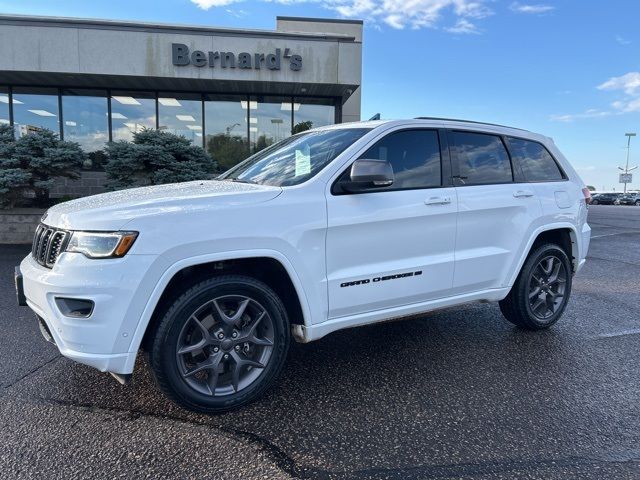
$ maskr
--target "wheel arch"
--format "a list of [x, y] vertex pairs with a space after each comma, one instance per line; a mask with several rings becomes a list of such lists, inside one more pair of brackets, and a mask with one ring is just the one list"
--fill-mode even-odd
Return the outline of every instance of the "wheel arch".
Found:
[[[131, 341], [129, 352], [134, 353], [145, 345], [162, 309], [171, 301], [177, 291], [217, 274], [245, 274], [263, 281], [276, 291], [285, 305], [292, 325], [310, 325], [310, 313], [308, 301], [300, 280], [292, 265], [286, 257], [279, 252], [268, 250], [247, 252], [229, 252], [225, 254], [208, 255], [188, 258], [175, 263], [165, 271], [157, 283], [147, 303]], [[134, 369], [135, 355], [131, 355], [130, 370]]]
[[544, 242], [554, 243], [560, 245], [565, 251], [571, 262], [573, 272], [577, 271], [579, 260], [579, 252], [578, 235], [575, 225], [568, 223], [554, 224], [541, 227], [534, 231], [529, 240], [518, 262], [517, 266], [514, 270], [509, 280], [508, 287], [513, 285], [531, 251], [540, 244]]

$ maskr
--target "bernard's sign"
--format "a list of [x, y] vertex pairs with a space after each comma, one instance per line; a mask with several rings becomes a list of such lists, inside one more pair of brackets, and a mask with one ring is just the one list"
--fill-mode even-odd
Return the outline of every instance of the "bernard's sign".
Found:
[[283, 53], [280, 47], [276, 49], [274, 53], [252, 53], [243, 52], [236, 54], [232, 52], [222, 51], [212, 51], [206, 52], [199, 50], [195, 50], [191, 51], [187, 45], [178, 43], [172, 43], [172, 63], [176, 66], [181, 66], [192, 65], [198, 67], [223, 68], [254, 69], [259, 70], [263, 68], [270, 70], [280, 70], [283, 63], [288, 63], [290, 71], [298, 71], [302, 69], [302, 56], [291, 53], [289, 48], [285, 48]]

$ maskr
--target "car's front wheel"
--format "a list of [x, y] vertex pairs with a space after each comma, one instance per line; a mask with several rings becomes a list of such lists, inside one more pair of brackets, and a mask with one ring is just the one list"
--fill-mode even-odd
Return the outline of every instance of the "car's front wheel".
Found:
[[635, 206], [640, 206], [640, 200], [636, 200], [635, 202]]
[[508, 296], [500, 302], [500, 308], [505, 318], [512, 323], [522, 328], [533, 330], [538, 330], [548, 328], [558, 321], [566, 306], [571, 292], [572, 280], [571, 264], [567, 255], [560, 246], [550, 243], [545, 243], [535, 248], [530, 254], [524, 264]]
[[213, 278], [199, 283], [183, 292], [164, 313], [156, 329], [149, 355], [154, 377], [161, 390], [174, 401], [185, 408], [205, 413], [218, 413], [244, 405], [260, 397], [277, 377], [285, 361], [289, 345], [289, 324], [285, 308], [275, 292], [265, 284], [253, 278], [239, 275], [228, 275]]

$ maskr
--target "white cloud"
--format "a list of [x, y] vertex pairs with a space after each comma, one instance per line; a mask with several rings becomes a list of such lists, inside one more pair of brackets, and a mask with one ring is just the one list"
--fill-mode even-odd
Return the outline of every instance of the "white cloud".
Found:
[[604, 117], [614, 115], [619, 115], [636, 112], [640, 112], [640, 72], [630, 72], [618, 77], [612, 77], [596, 87], [598, 90], [607, 91], [617, 91], [625, 93], [622, 97], [616, 100], [611, 103], [611, 108], [606, 110], [592, 109], [576, 114], [551, 115], [550, 119], [554, 121], [569, 122], [580, 119]]
[[220, 7], [230, 5], [236, 3], [243, 0], [190, 0], [200, 8], [204, 10], [208, 10], [213, 7]]
[[474, 24], [463, 18], [458, 20], [454, 26], [446, 28], [447, 31], [451, 33], [462, 34], [479, 34], [480, 32]]
[[632, 43], [631, 41], [626, 39], [620, 35], [616, 35], [615, 37], [615, 41], [619, 44], [624, 46], [628, 45]]
[[640, 87], [640, 72], [630, 72], [619, 77], [612, 77], [597, 87], [600, 90], [623, 90], [628, 95], [635, 95], [639, 93]]
[[543, 4], [524, 4], [517, 2], [515, 2], [510, 5], [510, 9], [515, 12], [519, 13], [530, 14], [541, 14], [548, 13], [556, 9], [554, 6]]
[[588, 119], [605, 117], [610, 116], [614, 113], [613, 112], [604, 110], [590, 109], [584, 112], [576, 114], [556, 114], [549, 116], [550, 120], [554, 121], [567, 123], [582, 119]]
[[[316, 3], [327, 9], [332, 10], [344, 17], [351, 18], [357, 17], [364, 19], [375, 27], [381, 24], [385, 24], [395, 29], [411, 28], [415, 29], [426, 28], [441, 28], [442, 21], [452, 22], [453, 26], [444, 30], [458, 34], [476, 34], [481, 32], [471, 20], [479, 20], [494, 14], [488, 5], [493, 0], [318, 0], [262, 0], [260, 1], [290, 5], [308, 3]], [[190, 0], [203, 10], [243, 2], [247, 0]]]

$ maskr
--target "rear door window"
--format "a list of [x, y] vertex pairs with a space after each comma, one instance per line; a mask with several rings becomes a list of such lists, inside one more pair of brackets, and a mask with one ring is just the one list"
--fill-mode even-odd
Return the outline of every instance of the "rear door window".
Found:
[[527, 182], [543, 182], [564, 180], [564, 177], [556, 162], [549, 152], [542, 144], [532, 141], [516, 138], [509, 137], [508, 141], [510, 148], [514, 165], [519, 168]]
[[458, 164], [459, 173], [457, 177], [462, 185], [475, 185], [509, 183], [513, 181], [513, 177], [510, 159], [503, 142], [499, 136], [481, 133], [457, 131], [450, 132], [452, 153]]

